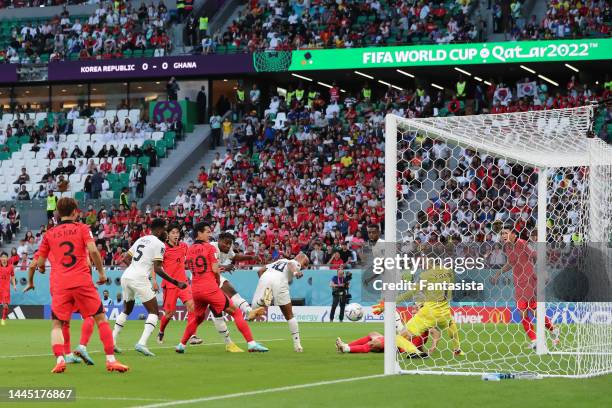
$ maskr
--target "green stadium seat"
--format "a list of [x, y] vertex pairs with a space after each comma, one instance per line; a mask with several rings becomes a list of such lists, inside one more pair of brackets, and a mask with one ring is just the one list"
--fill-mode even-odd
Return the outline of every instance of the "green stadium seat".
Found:
[[0, 160], [6, 160], [10, 159], [11, 154], [9, 152], [5, 152], [4, 151], [0, 152]]
[[168, 131], [170, 132], [165, 132], [164, 136], [164, 140], [166, 141], [167, 148], [173, 148], [175, 145], [176, 133], [173, 131]]
[[132, 165], [137, 163], [137, 158], [133, 156], [128, 156], [125, 161], [128, 171], [131, 170]]
[[84, 201], [85, 197], [85, 195], [83, 191], [77, 191], [79, 192], [75, 192], [74, 198], [78, 201]]
[[142, 157], [138, 158], [138, 164], [142, 164], [144, 169], [147, 171], [149, 170], [150, 166], [150, 158], [147, 156], [140, 156]]
[[156, 146], [156, 153], [159, 158], [165, 158], [166, 156], [166, 150], [165, 143], [164, 145], [160, 145]]

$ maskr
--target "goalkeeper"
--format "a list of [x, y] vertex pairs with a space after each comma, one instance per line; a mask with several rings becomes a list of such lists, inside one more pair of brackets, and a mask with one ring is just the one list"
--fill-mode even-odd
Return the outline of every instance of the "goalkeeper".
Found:
[[[423, 295], [423, 304], [416, 314], [407, 322], [399, 334], [411, 341], [422, 333], [437, 329], [431, 333], [434, 346], [428, 352], [433, 352], [437, 343], [436, 333], [439, 337], [441, 330], [447, 329], [451, 338], [453, 349], [453, 354], [457, 356], [464, 355], [460, 347], [458, 329], [453, 319], [450, 303], [452, 296], [451, 290], [443, 290], [439, 288], [445, 284], [454, 283], [454, 272], [441, 266], [423, 271], [419, 277], [420, 282], [415, 288], [398, 296], [395, 302], [400, 303], [413, 298], [418, 293]], [[426, 357], [409, 341], [404, 349], [410, 357], [417, 356]], [[407, 281], [411, 280], [412, 276], [406, 272], [402, 278]], [[384, 310], [384, 302], [374, 307], [380, 311]], [[440, 244], [435, 246], [434, 253], [438, 252], [444, 246]]]

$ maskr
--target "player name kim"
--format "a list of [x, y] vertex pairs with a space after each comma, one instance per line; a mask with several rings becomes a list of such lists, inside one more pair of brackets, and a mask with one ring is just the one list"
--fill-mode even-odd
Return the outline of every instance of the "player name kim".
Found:
[[381, 280], [375, 280], [373, 283], [373, 289], [383, 291], [387, 290], [398, 291], [462, 291], [484, 291], [484, 284], [482, 283], [470, 281], [469, 282], [462, 280], [459, 282], [430, 282], [426, 280], [419, 280], [415, 282], [405, 280], [401, 280], [398, 282], [384, 282]]

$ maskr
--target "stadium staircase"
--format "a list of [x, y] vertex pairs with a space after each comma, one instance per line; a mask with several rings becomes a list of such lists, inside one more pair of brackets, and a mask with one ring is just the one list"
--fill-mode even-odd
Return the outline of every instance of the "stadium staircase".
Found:
[[209, 125], [196, 125], [193, 132], [187, 136], [184, 140], [178, 142], [172, 156], [171, 160], [166, 160], [162, 162], [155, 173], [151, 175], [147, 181], [147, 187], [144, 197], [140, 200], [139, 205], [161, 203], [163, 207], [173, 200], [177, 193], [179, 188], [186, 186], [189, 180], [195, 180], [199, 171], [199, 167], [203, 164], [210, 163], [214, 157], [214, 151], [209, 151], [210, 137], [210, 129]]

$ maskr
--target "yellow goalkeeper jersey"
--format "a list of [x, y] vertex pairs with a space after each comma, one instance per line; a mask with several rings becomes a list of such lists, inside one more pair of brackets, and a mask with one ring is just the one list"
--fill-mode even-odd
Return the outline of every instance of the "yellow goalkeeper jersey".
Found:
[[[422, 308], [434, 311], [445, 311], [450, 309], [450, 302], [452, 298], [452, 285], [454, 282], [454, 273], [452, 270], [443, 268], [434, 268], [423, 271], [415, 282], [415, 288], [402, 294], [397, 298], [397, 302], [402, 302], [408, 299], [418, 297], [422, 304]], [[409, 274], [404, 274], [403, 279], [409, 281], [413, 276]]]

